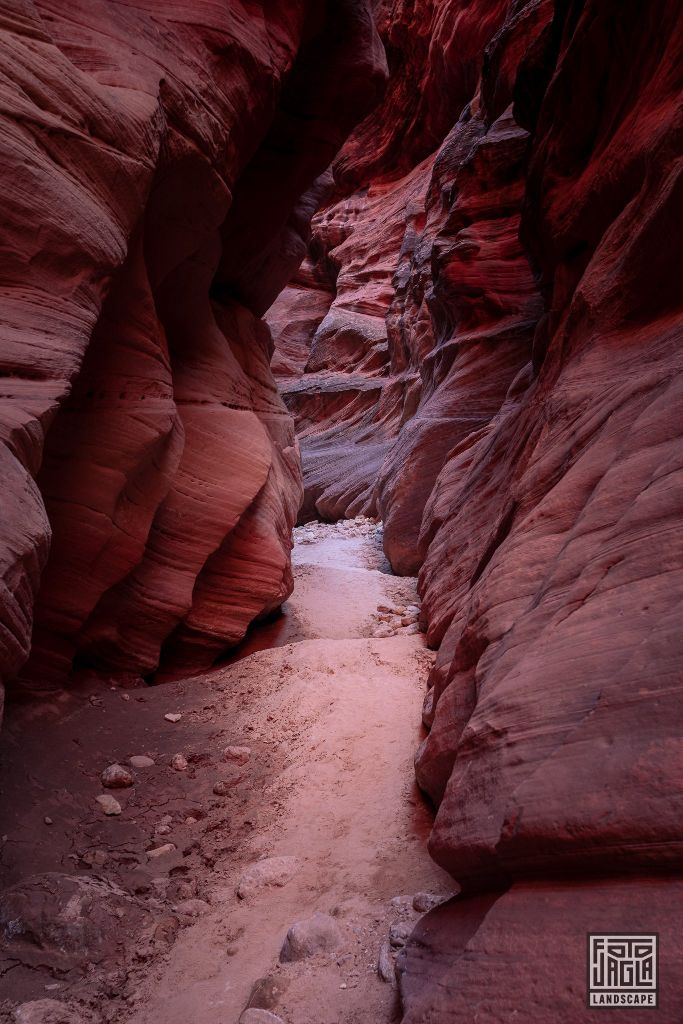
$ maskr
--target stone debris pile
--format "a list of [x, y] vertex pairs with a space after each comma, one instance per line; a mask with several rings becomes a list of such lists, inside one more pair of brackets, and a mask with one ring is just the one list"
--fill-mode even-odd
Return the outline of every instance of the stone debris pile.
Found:
[[423, 631], [420, 622], [420, 605], [414, 604], [402, 605], [379, 604], [373, 618], [377, 624], [372, 633], [372, 638], [386, 638], [398, 635], [413, 635]]
[[293, 529], [293, 539], [295, 544], [312, 544], [333, 537], [355, 537], [375, 535], [381, 540], [383, 530], [382, 524], [373, 519], [363, 516], [358, 516], [350, 519], [343, 519], [336, 522], [313, 521]]

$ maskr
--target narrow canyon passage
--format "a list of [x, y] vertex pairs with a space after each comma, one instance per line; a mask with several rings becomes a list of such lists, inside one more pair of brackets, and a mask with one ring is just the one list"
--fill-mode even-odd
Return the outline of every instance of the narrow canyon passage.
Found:
[[680, 279], [683, 208], [683, 4], [669, 0], [71, 0], [0, 0], [0, 382], [0, 1024], [596, 1024], [623, 1024], [622, 1007], [657, 1008], [657, 1024], [683, 1023], [683, 632], [683, 308]]
[[[37, 708], [13, 708], [2, 737], [2, 868], [21, 899], [22, 914], [38, 936], [50, 911], [52, 941], [64, 949], [63, 971], [56, 976], [37, 961], [31, 969], [4, 961], [6, 995], [18, 999], [35, 997], [42, 986], [47, 997], [88, 1002], [108, 1020], [133, 1024], [235, 1024], [249, 1001], [301, 1024], [336, 1024], [399, 1019], [396, 987], [378, 977], [378, 958], [395, 956], [389, 934], [398, 945], [420, 917], [411, 904], [417, 893], [451, 894], [454, 882], [430, 860], [425, 846], [432, 818], [414, 782], [413, 763], [426, 680], [433, 658], [420, 633], [401, 626], [395, 636], [377, 639], [377, 606], [405, 607], [415, 600], [415, 579], [390, 576], [381, 550], [381, 528], [368, 520], [298, 527], [293, 557], [295, 588], [282, 617], [254, 630], [236, 661], [194, 679], [141, 689], [82, 689]], [[300, 961], [279, 964], [279, 955], [290, 926], [317, 913], [331, 916], [332, 943]], [[123, 810], [104, 817], [96, 803], [102, 770], [114, 762], [130, 769], [135, 785], [108, 791]], [[99, 939], [94, 948], [86, 904], [98, 901]], [[76, 900], [70, 875], [40, 873], [70, 871], [72, 861], [83, 872]], [[92, 955], [95, 963], [83, 979], [76, 964]], [[103, 962], [122, 952], [124, 964], [115, 971]], [[154, 765], [132, 768], [129, 760], [148, 756]], [[46, 727], [52, 732], [49, 753], [42, 749]], [[32, 769], [39, 756], [43, 766], [39, 779]]]

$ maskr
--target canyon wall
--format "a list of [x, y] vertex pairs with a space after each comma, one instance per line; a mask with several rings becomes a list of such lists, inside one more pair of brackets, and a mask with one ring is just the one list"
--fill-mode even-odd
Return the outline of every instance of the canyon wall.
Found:
[[310, 0], [280, 4], [83, 0], [0, 0], [3, 231], [2, 244], [2, 493], [0, 671], [20, 691], [59, 685], [74, 668], [129, 675], [184, 674], [210, 664], [220, 651], [241, 638], [252, 619], [278, 606], [291, 590], [290, 537], [301, 496], [299, 453], [291, 422], [268, 367], [273, 343], [260, 316], [300, 263], [327, 167], [347, 135], [378, 99], [386, 76], [384, 53], [365, 0], [321, 4]]
[[593, 1019], [572, 987], [584, 979], [586, 931], [661, 932], [661, 1018], [675, 1024], [683, 997], [676, 916], [681, 910], [683, 740], [678, 610], [683, 595], [681, 449], [681, 177], [683, 16], [679, 4], [588, 0], [396, 3], [377, 8], [392, 77], [384, 98], [335, 160], [333, 190], [314, 223], [307, 263], [267, 314], [281, 353], [276, 366], [302, 447], [306, 492], [303, 517], [378, 513], [385, 522], [385, 551], [397, 573], [419, 573], [423, 622], [437, 655], [423, 714], [429, 733], [416, 755], [417, 781], [438, 808], [429, 849], [462, 885], [462, 897], [425, 917], [401, 958], [406, 1022], [506, 1021], [516, 1012], [537, 1023]]

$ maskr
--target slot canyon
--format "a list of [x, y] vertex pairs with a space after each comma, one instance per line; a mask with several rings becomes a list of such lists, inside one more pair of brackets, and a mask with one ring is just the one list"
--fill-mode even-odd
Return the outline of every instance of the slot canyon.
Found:
[[[683, 1023], [683, 285], [683, 7], [668, 0], [0, 0], [1, 360], [0, 672], [5, 696], [0, 752], [0, 1021], [15, 1024], [576, 1024]], [[655, 942], [623, 984], [598, 982], [590, 935]], [[636, 989], [641, 1002], [599, 1001]]]

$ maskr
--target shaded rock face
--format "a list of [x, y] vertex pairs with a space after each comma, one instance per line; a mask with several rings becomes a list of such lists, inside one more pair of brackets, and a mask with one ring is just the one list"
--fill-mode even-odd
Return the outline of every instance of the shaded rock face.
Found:
[[402, 1024], [472, 1020], [473, 1007], [482, 1021], [506, 1021], [520, 1017], [535, 1024], [556, 1021], [561, 1024], [605, 1018], [610, 1024], [633, 1017], [644, 1021], [648, 1014], [637, 1007], [588, 1009], [585, 1002], [586, 936], [589, 931], [659, 933], [660, 983], [658, 1009], [650, 1013], [668, 1024], [680, 1021], [680, 960], [683, 945], [679, 926], [683, 884], [680, 877], [639, 877], [629, 882], [619, 879], [548, 883], [543, 881], [515, 883], [507, 892], [458, 898], [426, 915], [418, 924], [407, 948], [400, 952], [397, 964], [406, 1012]]
[[11, 679], [22, 669], [23, 686], [41, 687], [62, 680], [74, 664], [139, 675], [186, 672], [208, 665], [219, 651], [240, 639], [250, 621], [280, 604], [291, 588], [290, 533], [300, 500], [300, 464], [293, 427], [268, 368], [273, 342], [260, 316], [302, 259], [311, 215], [323, 193], [317, 181], [352, 128], [375, 102], [385, 78], [385, 58], [365, 0], [323, 5], [303, 0], [261, 8], [252, 4], [77, 2], [67, 5], [9, 0], [0, 5], [3, 58], [3, 191], [2, 496], [0, 671]]
[[[288, 345], [298, 356], [283, 371], [283, 395], [297, 422], [305, 473], [305, 515], [382, 514], [387, 555], [397, 573], [418, 572], [429, 644], [439, 650], [423, 715], [429, 732], [416, 757], [417, 780], [438, 808], [429, 848], [465, 889], [431, 944], [418, 934], [404, 955], [403, 999], [409, 1022], [467, 1021], [486, 993], [486, 1019], [586, 1020], [584, 966], [586, 930], [654, 930], [650, 900], [667, 928], [667, 892], [680, 908], [678, 884], [655, 880], [660, 873], [681, 871], [681, 640], [676, 618], [681, 596], [681, 374], [680, 219], [681, 55], [683, 24], [680, 6], [569, 0], [462, 5], [456, 1], [424, 6], [422, 22], [413, 5], [380, 5], [380, 21], [393, 73], [381, 110], [362, 123], [336, 161], [337, 192], [314, 220], [306, 279], [307, 309], [332, 301], [317, 325], [291, 323]], [[533, 1003], [536, 981], [556, 967], [528, 969], [523, 956], [508, 959], [506, 931], [531, 957], [540, 940], [554, 950], [567, 913], [577, 959], [560, 1004]], [[417, 25], [458, 26], [453, 62], [442, 62], [443, 45], [426, 44]], [[405, 98], [440, 81], [451, 105], [433, 105], [434, 120]], [[680, 1016], [680, 972], [671, 967], [666, 1021]], [[485, 954], [493, 949], [511, 967], [493, 984]], [[269, 315], [278, 346], [278, 309], [299, 308], [287, 288]], [[439, 974], [451, 954], [456, 930], [460, 944], [457, 965]], [[552, 881], [563, 874], [582, 879], [580, 886]], [[478, 916], [469, 912], [475, 898], [487, 904]]]
[[[334, 164], [338, 191], [359, 180], [364, 187], [330, 204], [314, 218], [305, 308], [313, 309], [315, 293], [319, 319], [313, 326], [291, 315], [301, 307], [301, 292], [287, 287], [267, 315], [279, 352], [297, 345], [299, 364], [274, 363], [285, 401], [295, 417], [304, 466], [305, 490], [303, 518], [380, 513], [385, 521], [386, 551], [396, 572], [414, 575], [422, 562], [418, 541], [424, 506], [445, 460], [457, 443], [492, 421], [517, 373], [529, 360], [534, 328], [544, 308], [527, 254], [518, 237], [526, 181], [529, 135], [512, 117], [513, 75], [499, 74], [496, 94], [486, 104], [478, 82], [485, 48], [512, 16], [506, 3], [473, 5], [451, 2], [411, 8], [390, 4], [380, 18], [390, 62], [397, 38], [396, 72], [381, 106], [359, 128]], [[549, 2], [518, 13], [509, 46], [521, 51], [538, 37], [550, 14]], [[377, 152], [399, 154], [389, 166], [377, 168]], [[459, 56], [446, 62], [442, 48]], [[367, 142], [369, 132], [378, 132], [373, 147]]]

